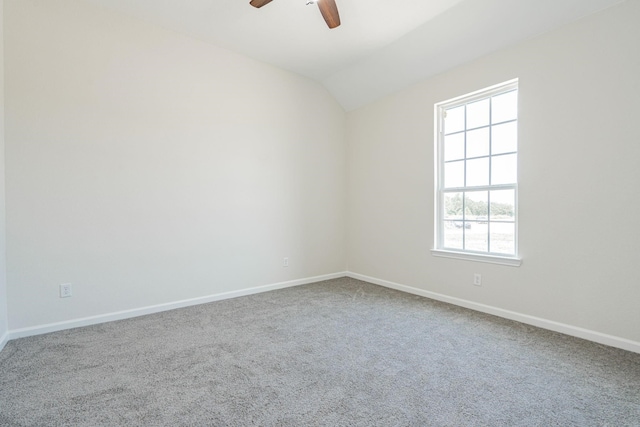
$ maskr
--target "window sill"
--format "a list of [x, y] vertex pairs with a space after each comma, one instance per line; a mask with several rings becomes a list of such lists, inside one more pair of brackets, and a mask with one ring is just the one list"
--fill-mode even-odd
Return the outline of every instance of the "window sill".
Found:
[[458, 252], [438, 249], [432, 249], [431, 251], [433, 256], [457, 259], [472, 261], [477, 262], [482, 262], [503, 265], [517, 267], [521, 265], [522, 261], [520, 258], [512, 257], [504, 257], [492, 255], [475, 254]]

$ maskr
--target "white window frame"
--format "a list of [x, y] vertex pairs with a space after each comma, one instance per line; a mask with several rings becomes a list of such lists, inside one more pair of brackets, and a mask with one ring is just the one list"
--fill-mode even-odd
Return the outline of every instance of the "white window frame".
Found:
[[[486, 190], [513, 189], [515, 193], [515, 207], [514, 217], [515, 225], [514, 238], [515, 254], [512, 256], [504, 254], [478, 252], [461, 249], [448, 249], [444, 247], [444, 192], [444, 112], [449, 109], [464, 105], [514, 90], [518, 90], [518, 79], [515, 79], [468, 94], [435, 104], [434, 108], [435, 148], [435, 203], [434, 248], [431, 253], [435, 256], [498, 264], [512, 266], [520, 266], [522, 261], [518, 255], [518, 230], [519, 226], [518, 215], [518, 177], [515, 184], [501, 185], [493, 185], [470, 187], [465, 186], [457, 189], [461, 192], [465, 189]], [[519, 122], [519, 117], [515, 120]]]

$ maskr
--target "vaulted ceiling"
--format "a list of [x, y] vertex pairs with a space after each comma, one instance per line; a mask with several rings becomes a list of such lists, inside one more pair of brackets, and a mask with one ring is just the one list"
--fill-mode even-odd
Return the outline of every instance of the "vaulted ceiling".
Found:
[[455, 66], [563, 25], [625, 0], [336, 0], [342, 24], [333, 30], [327, 27], [316, 5], [306, 4], [308, 0], [275, 0], [259, 9], [250, 6], [249, 0], [84, 0], [199, 39], [316, 80], [324, 85], [347, 111], [357, 108]]

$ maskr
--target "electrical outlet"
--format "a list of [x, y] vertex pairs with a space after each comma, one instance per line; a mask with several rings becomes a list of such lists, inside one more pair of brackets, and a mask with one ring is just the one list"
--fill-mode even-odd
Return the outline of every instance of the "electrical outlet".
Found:
[[288, 267], [289, 265], [289, 259], [288, 257], [284, 257], [283, 260], [283, 267]]
[[473, 277], [473, 284], [476, 286], [481, 286], [482, 284], [482, 279], [481, 274], [477, 273], [475, 273]]
[[61, 284], [60, 287], [60, 298], [67, 298], [72, 296], [72, 287], [71, 283], [67, 283], [65, 284]]

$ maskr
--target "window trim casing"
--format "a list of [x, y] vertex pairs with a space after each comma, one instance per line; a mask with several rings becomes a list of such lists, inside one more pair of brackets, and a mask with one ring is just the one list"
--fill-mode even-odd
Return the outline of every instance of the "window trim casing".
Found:
[[[514, 236], [514, 256], [491, 253], [484, 253], [469, 251], [459, 251], [443, 248], [444, 234], [443, 225], [444, 193], [441, 187], [444, 181], [444, 151], [442, 145], [444, 141], [443, 128], [444, 111], [453, 107], [467, 104], [494, 96], [498, 94], [514, 90], [519, 90], [519, 81], [517, 78], [499, 84], [482, 89], [441, 102], [434, 104], [434, 176], [435, 180], [434, 191], [434, 246], [431, 251], [433, 256], [512, 266], [521, 266], [522, 260], [519, 255], [518, 243], [519, 239], [518, 233], [519, 225], [518, 210], [519, 184], [519, 167], [516, 182], [513, 186], [515, 191]], [[518, 164], [520, 161], [520, 156], [518, 156]], [[516, 119], [519, 123], [520, 118]]]

